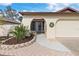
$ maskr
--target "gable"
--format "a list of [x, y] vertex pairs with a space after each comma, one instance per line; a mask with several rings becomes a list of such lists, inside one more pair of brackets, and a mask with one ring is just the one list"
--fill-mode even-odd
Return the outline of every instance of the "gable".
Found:
[[78, 13], [78, 11], [74, 9], [70, 8], [65, 8], [56, 12], [63, 13]]
[[68, 13], [71, 13], [73, 11], [67, 10], [62, 12]]

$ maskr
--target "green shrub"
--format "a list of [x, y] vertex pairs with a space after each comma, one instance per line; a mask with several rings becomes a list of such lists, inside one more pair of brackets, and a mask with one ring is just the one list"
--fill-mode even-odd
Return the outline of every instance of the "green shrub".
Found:
[[10, 31], [10, 35], [11, 33], [17, 40], [17, 42], [20, 40], [24, 39], [26, 35], [27, 37], [29, 32], [30, 35], [28, 28], [28, 26], [26, 27], [21, 24], [21, 25], [15, 27], [14, 30]]

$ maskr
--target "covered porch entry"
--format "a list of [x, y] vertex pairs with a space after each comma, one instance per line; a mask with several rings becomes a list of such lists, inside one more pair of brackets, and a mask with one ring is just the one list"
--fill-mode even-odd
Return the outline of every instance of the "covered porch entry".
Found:
[[31, 23], [31, 31], [35, 31], [37, 33], [44, 33], [45, 31], [45, 20], [43, 19], [33, 19]]

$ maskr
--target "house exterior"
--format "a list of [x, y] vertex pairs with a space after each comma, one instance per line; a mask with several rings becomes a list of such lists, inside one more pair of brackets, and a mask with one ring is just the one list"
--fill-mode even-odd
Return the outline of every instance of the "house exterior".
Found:
[[[50, 40], [63, 37], [79, 37], [79, 12], [78, 11], [71, 8], [65, 8], [56, 12], [20, 12], [20, 13], [23, 17], [22, 23], [24, 26], [28, 26], [29, 30], [34, 31], [38, 34], [45, 34], [46, 38]], [[21, 24], [15, 20], [10, 20], [3, 17], [2, 18], [2, 14], [0, 14], [0, 36], [6, 36], [10, 29], [11, 29], [15, 26], [19, 24]]]
[[31, 31], [35, 31], [39, 34], [40, 33], [42, 33], [46, 35], [47, 39], [51, 39], [49, 40], [54, 39], [55, 39], [59, 37], [79, 37], [79, 15], [78, 11], [75, 10], [71, 8], [65, 8], [56, 12], [20, 12], [23, 16], [22, 24], [25, 24], [23, 25], [28, 26]]

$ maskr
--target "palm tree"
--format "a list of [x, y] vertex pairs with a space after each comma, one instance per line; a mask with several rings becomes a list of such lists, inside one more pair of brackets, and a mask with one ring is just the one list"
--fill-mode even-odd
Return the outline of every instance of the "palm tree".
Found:
[[17, 42], [20, 40], [24, 39], [28, 34], [29, 33], [30, 35], [28, 28], [28, 26], [26, 27], [21, 24], [21, 25], [15, 27], [14, 30], [10, 31], [10, 35], [11, 33], [17, 40]]

